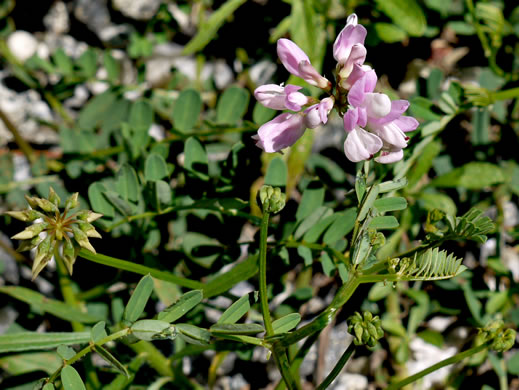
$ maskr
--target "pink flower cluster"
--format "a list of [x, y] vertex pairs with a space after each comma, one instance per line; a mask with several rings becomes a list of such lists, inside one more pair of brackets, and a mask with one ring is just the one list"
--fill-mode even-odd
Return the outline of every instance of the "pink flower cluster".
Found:
[[293, 42], [287, 39], [280, 39], [277, 43], [277, 52], [280, 60], [288, 71], [326, 92], [329, 96], [321, 100], [306, 96], [299, 91], [301, 87], [293, 85], [280, 86], [273, 84], [264, 85], [257, 88], [254, 93], [257, 100], [266, 107], [278, 110], [289, 110], [261, 126], [254, 138], [257, 146], [267, 152], [278, 152], [285, 148], [294, 144], [303, 134], [307, 128], [314, 128], [321, 124], [325, 124], [332, 109], [335, 107], [344, 120], [344, 128], [347, 134], [344, 149], [347, 158], [354, 162], [371, 159], [379, 152], [375, 160], [381, 163], [390, 163], [402, 160], [403, 150], [407, 145], [408, 138], [404, 133], [416, 129], [418, 125], [417, 119], [402, 115], [410, 105], [407, 100], [391, 100], [387, 95], [375, 92], [377, 76], [374, 70], [364, 63], [367, 53], [364, 43], [367, 32], [363, 26], [358, 24], [357, 16], [353, 14], [348, 17], [346, 25], [336, 38], [333, 47], [333, 55], [337, 62], [336, 83], [334, 90], [331, 82], [316, 71], [306, 54]]

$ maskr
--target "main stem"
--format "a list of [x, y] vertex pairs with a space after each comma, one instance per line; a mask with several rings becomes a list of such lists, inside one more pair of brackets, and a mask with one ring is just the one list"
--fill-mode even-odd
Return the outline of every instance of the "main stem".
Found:
[[268, 226], [270, 213], [264, 212], [261, 224], [260, 233], [260, 248], [259, 271], [260, 304], [267, 336], [272, 336], [274, 333], [268, 302], [268, 297], [266, 276], [267, 260], [267, 246]]
[[[274, 332], [271, 319], [268, 301], [267, 282], [266, 278], [267, 260], [267, 242], [269, 221], [270, 213], [264, 211], [261, 223], [260, 232], [260, 245], [259, 268], [259, 276], [260, 304], [262, 313], [267, 337], [274, 335]], [[272, 353], [277, 366], [281, 373], [282, 377], [289, 390], [299, 389], [297, 382], [294, 379], [290, 370], [290, 364], [285, 349], [280, 346], [274, 346], [272, 349]]]
[[[60, 288], [65, 302], [69, 305], [75, 307], [79, 307], [78, 301], [72, 288], [72, 284], [67, 272], [67, 269], [59, 251], [59, 246], [56, 246], [54, 250], [54, 257], [56, 262], [56, 266], [58, 271]], [[75, 332], [79, 332], [84, 330], [84, 326], [80, 323], [72, 320], [71, 325]]]
[[344, 366], [352, 355], [356, 348], [355, 344], [352, 342], [345, 351], [333, 369], [330, 373], [324, 380], [315, 390], [323, 390], [327, 389], [330, 384], [332, 383], [342, 370]]

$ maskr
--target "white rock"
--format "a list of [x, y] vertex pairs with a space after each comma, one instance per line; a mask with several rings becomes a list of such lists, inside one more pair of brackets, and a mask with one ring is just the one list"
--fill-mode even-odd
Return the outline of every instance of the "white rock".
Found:
[[118, 10], [124, 15], [131, 18], [138, 20], [148, 20], [152, 18], [156, 13], [161, 3], [161, 0], [112, 0], [113, 7]]
[[234, 79], [234, 75], [231, 68], [227, 64], [223, 59], [215, 61], [214, 68], [214, 78], [215, 84], [218, 89], [224, 89], [232, 83]]
[[148, 133], [154, 140], [159, 142], [163, 140], [165, 137], [165, 131], [164, 127], [154, 123], [149, 127]]
[[74, 10], [74, 14], [78, 20], [86, 24], [89, 29], [98, 34], [105, 28], [111, 24], [109, 13], [106, 0], [77, 0], [76, 5]]
[[74, 89], [74, 95], [65, 101], [64, 104], [67, 107], [76, 108], [81, 107], [85, 104], [88, 99], [89, 95], [89, 92], [85, 85], [76, 85]]
[[74, 59], [78, 59], [88, 47], [87, 43], [78, 41], [69, 35], [63, 35], [59, 34], [47, 33], [44, 37], [44, 41], [47, 46], [50, 52], [55, 52], [59, 47], [64, 51], [66, 55]]
[[7, 41], [7, 45], [12, 54], [16, 57], [19, 61], [24, 62], [32, 56], [33, 56], [36, 51], [38, 46], [38, 42], [34, 36], [30, 33], [26, 31], [21, 30], [17, 30], [9, 35]]
[[44, 16], [43, 22], [48, 31], [58, 34], [62, 34], [68, 32], [70, 27], [69, 14], [66, 5], [61, 1], [56, 1], [50, 8], [48, 13]]
[[272, 62], [267, 60], [263, 60], [252, 66], [249, 70], [249, 76], [253, 82], [257, 85], [261, 85], [266, 84], [271, 80], [273, 75], [277, 70], [277, 66]]
[[348, 373], [344, 373], [339, 376], [337, 380], [337, 384], [331, 386], [331, 389], [336, 390], [364, 390], [368, 389], [368, 381], [367, 377], [359, 374]]
[[[412, 356], [406, 364], [410, 376], [424, 369], [456, 354], [458, 348], [454, 347], [449, 347], [439, 348], [431, 344], [427, 343], [419, 337], [415, 337], [410, 344], [410, 348], [412, 352]], [[420, 381], [415, 383], [415, 389], [431, 389], [436, 382], [441, 384], [452, 368], [452, 366], [447, 366], [425, 376]]]

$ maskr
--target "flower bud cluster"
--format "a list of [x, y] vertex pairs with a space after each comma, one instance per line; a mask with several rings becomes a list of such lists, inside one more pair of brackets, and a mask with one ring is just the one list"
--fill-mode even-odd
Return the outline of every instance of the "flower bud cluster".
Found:
[[68, 211], [79, 207], [78, 193], [71, 195], [65, 202], [63, 214], [60, 210], [61, 200], [51, 186], [48, 199], [25, 196], [30, 208], [22, 211], [9, 211], [5, 214], [22, 221], [34, 223], [21, 232], [11, 237], [21, 241], [18, 251], [27, 251], [36, 248], [36, 254], [32, 269], [33, 281], [58, 250], [63, 259], [69, 273], [72, 274], [74, 264], [78, 254], [80, 246], [95, 253], [95, 250], [89, 241], [89, 237], [102, 238], [91, 223], [103, 216], [88, 210], [82, 210], [67, 216]]
[[374, 347], [379, 339], [383, 337], [384, 332], [381, 326], [381, 319], [377, 316], [373, 316], [371, 312], [364, 311], [362, 315], [358, 312], [348, 318], [348, 332], [354, 336], [354, 340], [355, 345], [366, 345], [370, 348]]
[[259, 192], [259, 198], [262, 206], [263, 212], [268, 213], [277, 213], [281, 211], [285, 206], [286, 198], [286, 194], [282, 193], [279, 187], [274, 188], [268, 185], [263, 185]]
[[326, 124], [331, 110], [335, 107], [344, 121], [344, 128], [347, 134], [344, 149], [347, 158], [354, 162], [370, 159], [380, 152], [376, 160], [381, 163], [393, 163], [403, 158], [403, 150], [407, 145], [408, 138], [404, 133], [416, 129], [418, 125], [417, 119], [402, 115], [409, 106], [408, 100], [399, 100], [391, 101], [387, 95], [375, 92], [377, 76], [372, 68], [364, 64], [367, 52], [364, 43], [367, 33], [366, 29], [358, 23], [357, 15], [353, 14], [348, 17], [346, 25], [336, 38], [333, 47], [333, 56], [337, 62], [335, 87], [311, 65], [309, 58], [295, 43], [287, 39], [280, 39], [277, 43], [277, 51], [280, 61], [290, 73], [323, 90], [329, 96], [321, 100], [306, 96], [298, 91], [302, 88], [294, 85], [282, 86], [271, 84], [258, 87], [254, 93], [257, 100], [266, 107], [278, 110], [289, 110], [261, 126], [254, 138], [258, 147], [269, 153], [278, 152], [287, 147], [292, 145], [303, 135], [307, 128], [313, 129], [321, 124]]
[[490, 322], [483, 328], [479, 329], [481, 336], [482, 334], [486, 342], [492, 340], [490, 347], [493, 350], [497, 352], [504, 352], [512, 348], [515, 342], [516, 336], [516, 331], [512, 329], [504, 329], [505, 327], [504, 322], [499, 319]]

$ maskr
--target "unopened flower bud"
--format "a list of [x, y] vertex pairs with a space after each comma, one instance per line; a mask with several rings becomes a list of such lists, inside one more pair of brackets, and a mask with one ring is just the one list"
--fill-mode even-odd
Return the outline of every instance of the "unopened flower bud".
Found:
[[33, 281], [41, 271], [52, 258], [53, 254], [54, 247], [52, 237], [49, 234], [38, 246], [35, 259], [33, 264], [32, 271], [33, 276], [32, 279]]
[[22, 252], [31, 250], [35, 248], [41, 241], [41, 238], [38, 236], [35, 237], [29, 240], [22, 240], [18, 248], [17, 249], [18, 252]]
[[72, 230], [73, 232], [74, 238], [80, 246], [94, 253], [96, 253], [95, 249], [93, 247], [90, 243], [86, 234], [76, 226], [72, 226]]
[[515, 342], [516, 336], [516, 331], [509, 328], [495, 337], [493, 342], [490, 348], [497, 352], [504, 352], [512, 348]]
[[79, 202], [78, 199], [79, 193], [75, 192], [77, 193], [72, 194], [69, 198], [68, 197], [65, 203], [65, 208], [66, 210], [73, 209], [79, 206]]
[[52, 212], [58, 212], [59, 210], [57, 206], [49, 200], [40, 198], [34, 198], [39, 208], [45, 212], [49, 213]]
[[14, 239], [23, 240], [31, 239], [36, 236], [44, 230], [48, 225], [47, 223], [37, 223], [39, 224], [34, 224], [26, 228], [21, 232], [10, 238]]
[[63, 251], [62, 256], [68, 271], [71, 276], [73, 271], [73, 266], [77, 257], [78, 252], [78, 248], [75, 247], [71, 239], [66, 239], [63, 245]]
[[56, 207], [59, 207], [61, 200], [60, 198], [52, 187], [49, 187], [49, 191], [48, 200], [53, 203]]
[[259, 195], [260, 201], [264, 212], [273, 213], [278, 213], [284, 208], [286, 200], [286, 194], [282, 193], [280, 188], [278, 187], [273, 188], [272, 186], [264, 185], [260, 190]]
[[355, 345], [366, 345], [370, 348], [374, 347], [379, 339], [383, 337], [384, 333], [381, 326], [381, 321], [378, 316], [373, 316], [371, 312], [365, 311], [362, 316], [358, 311], [348, 319], [348, 332], [354, 335], [354, 341]]
[[78, 220], [85, 221], [89, 223], [93, 222], [102, 217], [104, 215], [102, 214], [93, 212], [89, 210], [83, 210], [78, 213], [76, 217]]

